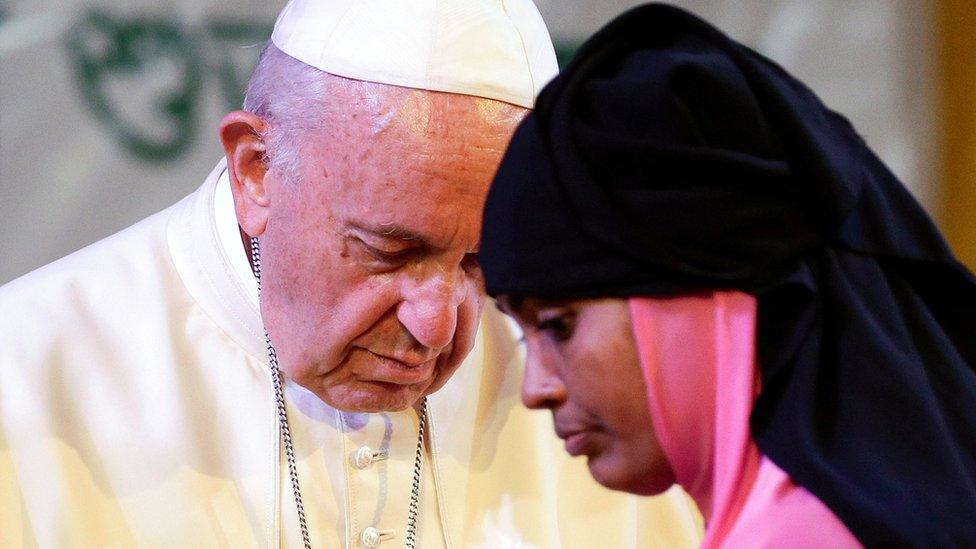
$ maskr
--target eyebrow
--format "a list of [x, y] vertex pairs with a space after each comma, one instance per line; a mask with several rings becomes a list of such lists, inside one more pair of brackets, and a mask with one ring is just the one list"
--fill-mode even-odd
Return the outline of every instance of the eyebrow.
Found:
[[[495, 299], [495, 306], [502, 312], [510, 316], [524, 317], [533, 315], [540, 310], [550, 308], [569, 307], [569, 303], [573, 301], [571, 298], [563, 298], [559, 297], [547, 298], [541, 298], [515, 294], [504, 294]], [[531, 299], [532, 312], [526, 310], [525, 307]]]
[[357, 220], [351, 220], [346, 223], [350, 227], [383, 238], [417, 242], [423, 246], [432, 247], [428, 237], [404, 227], [395, 224], [373, 226]]
[[502, 295], [494, 300], [496, 308], [506, 315], [513, 317], [523, 317], [525, 312], [521, 309], [525, 299], [523, 296], [513, 295]]
[[[393, 224], [371, 225], [365, 222], [357, 220], [348, 220], [345, 226], [382, 238], [398, 240], [405, 242], [412, 242], [417, 244], [419, 248], [424, 248], [430, 250], [443, 250], [432, 242], [429, 236], [425, 235], [399, 225]], [[467, 252], [477, 254], [479, 250], [474, 250]]]

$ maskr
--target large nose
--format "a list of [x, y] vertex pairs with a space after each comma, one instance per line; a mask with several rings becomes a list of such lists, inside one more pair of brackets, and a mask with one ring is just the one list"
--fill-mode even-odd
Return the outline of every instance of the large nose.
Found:
[[537, 345], [530, 344], [528, 349], [523, 378], [521, 396], [523, 404], [529, 409], [552, 409], [566, 400], [567, 395], [565, 386], [553, 367], [553, 362], [546, 350]]
[[456, 272], [439, 272], [416, 280], [411, 280], [404, 291], [404, 298], [397, 310], [398, 319], [417, 341], [426, 348], [439, 350], [448, 346], [453, 339], [456, 328], [458, 308], [464, 299], [464, 283], [463, 275]]

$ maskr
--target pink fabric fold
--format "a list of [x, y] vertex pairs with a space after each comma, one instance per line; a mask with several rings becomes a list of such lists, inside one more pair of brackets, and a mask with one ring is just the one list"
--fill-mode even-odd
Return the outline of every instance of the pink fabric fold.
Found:
[[861, 547], [852, 534], [822, 502], [802, 487], [795, 485], [789, 476], [759, 452], [750, 435], [749, 418], [759, 386], [755, 357], [756, 302], [754, 296], [736, 291], [725, 291], [665, 298], [631, 298], [629, 304], [634, 335], [645, 382], [653, 426], [677, 481], [697, 503], [707, 523], [703, 547]]

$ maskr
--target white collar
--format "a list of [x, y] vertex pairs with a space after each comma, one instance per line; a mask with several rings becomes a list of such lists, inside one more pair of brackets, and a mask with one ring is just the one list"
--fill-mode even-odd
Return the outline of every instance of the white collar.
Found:
[[199, 190], [191, 194], [175, 207], [168, 228], [168, 240], [172, 259], [187, 290], [217, 324], [239, 345], [259, 363], [267, 364], [263, 325], [259, 311], [256, 282], [250, 272], [244, 250], [237, 232], [234, 212], [228, 181], [222, 193], [217, 193], [220, 180], [226, 177], [226, 163], [222, 158]]
[[214, 213], [217, 233], [221, 247], [238, 279], [244, 286], [248, 297], [257, 308], [258, 306], [258, 287], [242, 242], [232, 193], [229, 180], [229, 171], [225, 169], [218, 177], [214, 194]]

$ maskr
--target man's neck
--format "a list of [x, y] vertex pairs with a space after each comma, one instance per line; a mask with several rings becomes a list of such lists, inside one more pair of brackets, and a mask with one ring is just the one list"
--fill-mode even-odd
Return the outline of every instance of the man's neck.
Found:
[[251, 238], [238, 224], [238, 228], [241, 240], [241, 243], [243, 247], [250, 266], [253, 274], [253, 268], [254, 266], [250, 241]]

